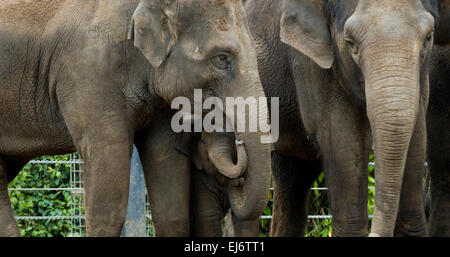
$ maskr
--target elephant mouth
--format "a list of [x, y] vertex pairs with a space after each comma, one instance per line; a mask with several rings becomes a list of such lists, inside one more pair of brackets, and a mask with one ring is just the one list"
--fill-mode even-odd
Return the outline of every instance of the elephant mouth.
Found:
[[221, 174], [217, 174], [216, 177], [217, 182], [221, 185], [221, 186], [226, 187], [230, 186], [235, 188], [239, 187], [243, 187], [245, 182], [245, 177], [243, 176], [236, 178], [229, 178]]
[[245, 182], [245, 178], [243, 177], [238, 177], [240, 178], [231, 179], [229, 182], [230, 185], [234, 187], [241, 187], [243, 186]]

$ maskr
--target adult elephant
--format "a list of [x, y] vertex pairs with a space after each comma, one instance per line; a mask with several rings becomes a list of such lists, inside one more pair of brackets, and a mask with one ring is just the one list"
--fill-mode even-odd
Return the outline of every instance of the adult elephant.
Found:
[[[160, 236], [189, 235], [189, 173], [183, 171], [162, 175], [157, 172], [148, 172], [151, 168], [162, 169], [168, 165], [160, 154], [147, 154], [153, 147], [152, 140], [161, 135], [152, 133], [160, 126], [157, 114], [169, 109], [173, 98], [184, 95], [192, 100], [194, 88], [200, 88], [223, 100], [227, 97], [264, 97], [258, 74], [255, 48], [248, 27], [241, 1], [203, 0], [199, 1], [163, 0], [75, 0], [41, 1], [9, 0], [0, 2], [0, 110], [1, 123], [0, 128], [0, 235], [15, 236], [19, 235], [9, 202], [7, 186], [27, 161], [39, 155], [60, 154], [79, 151], [84, 161], [86, 232], [88, 236], [119, 236], [125, 218], [128, 195], [130, 162], [133, 142], [139, 147], [148, 183], [155, 223], [172, 229], [156, 231]], [[260, 214], [256, 210], [264, 208], [268, 194], [270, 167], [270, 151], [268, 146], [260, 143], [261, 133], [235, 132], [236, 138], [244, 142], [248, 150], [249, 167], [244, 175], [247, 183], [235, 191], [236, 211], [248, 219]], [[253, 191], [248, 190], [254, 183], [265, 185]], [[172, 182], [172, 187], [157, 187], [168, 180]], [[266, 116], [267, 108], [262, 107], [259, 114]], [[179, 161], [180, 166], [189, 165], [188, 161]]]
[[[440, 37], [439, 44], [449, 40], [443, 36], [444, 30], [434, 32], [439, 20], [439, 9], [448, 7], [448, 1], [420, 0], [387, 1], [351, 0], [345, 1], [323, 0], [288, 0], [248, 1], [246, 7], [251, 31], [257, 45], [259, 70], [264, 89], [268, 97], [280, 97], [280, 139], [276, 144], [272, 161], [275, 189], [273, 218], [271, 230], [272, 236], [292, 236], [303, 235], [306, 221], [306, 200], [311, 183], [323, 167], [329, 190], [328, 194], [333, 216], [333, 236], [366, 236], [368, 222], [367, 199], [367, 166], [369, 154], [373, 142], [376, 166], [376, 190], [374, 214], [371, 231], [371, 236], [393, 236], [397, 220], [396, 234], [427, 235], [421, 192], [421, 180], [424, 168], [426, 141], [425, 117], [428, 101], [429, 84], [428, 79], [428, 65], [435, 35]], [[442, 23], [446, 23], [446, 12], [441, 17]]]
[[439, 46], [434, 49], [430, 73], [430, 100], [427, 119], [428, 131], [428, 148], [429, 170], [431, 177], [431, 183], [430, 226], [430, 236], [439, 236], [450, 237], [450, 86], [450, 45]]

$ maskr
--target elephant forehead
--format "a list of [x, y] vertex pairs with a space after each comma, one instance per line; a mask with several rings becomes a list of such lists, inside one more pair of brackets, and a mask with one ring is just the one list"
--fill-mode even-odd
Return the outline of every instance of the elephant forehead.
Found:
[[243, 5], [236, 0], [196, 0], [194, 1], [191, 0], [187, 1], [183, 1], [175, 2], [176, 4], [175, 8], [172, 8], [178, 18], [178, 23], [185, 29], [191, 30], [196, 29], [204, 29], [206, 26], [214, 29], [223, 31], [230, 30], [233, 26], [238, 25], [241, 20], [242, 22], [242, 17], [239, 17], [241, 12], [237, 11], [237, 9], [243, 9]]
[[388, 12], [392, 12], [392, 11], [400, 13], [409, 13], [413, 12], [417, 10], [424, 10], [421, 0], [394, 0], [396, 1], [388, 0], [379, 0], [375, 1], [371, 0], [360, 0], [357, 7], [357, 11], [364, 11], [376, 13], [383, 12], [383, 13]]
[[246, 27], [243, 5], [233, 0], [214, 0], [212, 1], [199, 1], [191, 4], [187, 3], [183, 3], [185, 11], [181, 10], [178, 11], [178, 24], [181, 28], [182, 34], [182, 46], [186, 53], [190, 53], [191, 58], [201, 60], [208, 51], [213, 47], [217, 47], [236, 52], [239, 52], [241, 47], [237, 42], [242, 41], [243, 37], [242, 33], [249, 32], [244, 28]]
[[353, 20], [350, 18], [353, 22], [348, 22], [348, 28], [362, 25], [374, 32], [379, 31], [380, 33], [389, 34], [396, 37], [402, 37], [406, 39], [411, 36], [416, 36], [425, 33], [433, 28], [434, 24], [434, 19], [431, 13], [428, 12], [422, 4], [421, 0], [398, 0], [394, 1], [388, 0], [380, 0], [374, 1], [364, 0], [360, 0], [352, 16]]

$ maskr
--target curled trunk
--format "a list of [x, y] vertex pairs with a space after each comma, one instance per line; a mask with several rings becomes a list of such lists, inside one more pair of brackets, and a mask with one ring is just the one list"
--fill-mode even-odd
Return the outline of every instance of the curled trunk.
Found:
[[248, 161], [246, 149], [243, 141], [236, 141], [237, 160], [235, 165], [233, 158], [234, 149], [231, 149], [232, 145], [225, 140], [221, 140], [223, 141], [218, 143], [208, 154], [210, 160], [221, 174], [228, 178], [233, 179], [239, 178], [244, 174], [246, 170], [248, 165]]

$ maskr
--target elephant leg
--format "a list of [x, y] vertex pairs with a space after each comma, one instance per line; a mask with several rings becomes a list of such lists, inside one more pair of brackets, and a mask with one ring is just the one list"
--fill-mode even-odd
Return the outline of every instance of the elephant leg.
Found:
[[448, 129], [450, 126], [450, 119], [447, 113], [435, 111], [430, 114], [428, 133], [430, 134], [428, 138], [429, 152], [429, 170], [431, 177], [431, 214], [429, 228], [430, 236], [449, 237], [450, 235], [450, 143], [450, 133]]
[[331, 208], [331, 212], [333, 216], [332, 223], [332, 233], [333, 237], [346, 236], [355, 236], [359, 237], [366, 236], [368, 223], [368, 165], [371, 142], [369, 125], [365, 114], [360, 112], [355, 106], [351, 105], [344, 101], [340, 101], [333, 107], [334, 111], [331, 113], [327, 124], [319, 129], [318, 139], [323, 158], [325, 181], [328, 188], [328, 198]]
[[142, 161], [145, 172], [145, 178], [148, 191], [149, 202], [155, 231], [155, 236], [162, 237], [171, 237], [190, 236], [189, 219], [189, 199], [190, 195], [189, 188], [189, 181], [190, 177], [189, 170], [189, 159], [184, 155], [177, 153], [174, 157], [172, 154], [168, 155], [161, 153], [161, 154], [154, 152], [155, 156], [145, 156]]
[[232, 215], [232, 220], [234, 231], [234, 236], [237, 237], [257, 237], [259, 234], [260, 223], [260, 219], [259, 218], [247, 221], [243, 221], [239, 220], [236, 216]]
[[200, 174], [204, 171], [193, 169], [192, 174], [193, 178], [192, 183], [191, 205], [193, 225], [192, 230], [194, 236], [201, 237], [221, 237], [222, 233], [221, 224], [228, 206], [222, 206], [221, 203], [229, 199], [221, 199], [227, 196], [220, 193], [218, 189], [207, 185], [210, 182], [205, 174]]
[[351, 236], [360, 237], [366, 236], [368, 223], [368, 212], [367, 208], [368, 194], [368, 173], [367, 168], [368, 158], [363, 158], [365, 165], [359, 160], [345, 160], [341, 159], [333, 164], [330, 162], [325, 168], [325, 180], [328, 187], [328, 197], [331, 207], [331, 212], [333, 216], [332, 223], [332, 233], [333, 237], [338, 237], [342, 236], [347, 237]]
[[[429, 230], [430, 236], [443, 237], [450, 237], [450, 156], [448, 153], [446, 159], [440, 160], [433, 160], [433, 164], [430, 169], [431, 175], [431, 215], [430, 219]], [[450, 137], [447, 137], [447, 140], [450, 140]]]
[[428, 232], [426, 226], [426, 220], [423, 195], [423, 184], [425, 172], [424, 163], [426, 159], [426, 133], [425, 112], [422, 110], [419, 114], [416, 127], [413, 134], [408, 152], [403, 180], [396, 226], [394, 233], [395, 236], [428, 236]]
[[272, 159], [272, 164], [274, 187], [274, 201], [271, 225], [271, 229], [270, 236], [275, 237], [285, 237], [304, 236], [307, 221], [308, 197], [312, 183], [317, 177], [320, 172], [320, 161], [314, 161], [299, 160], [291, 157], [285, 157], [273, 152]]
[[147, 189], [149, 202], [155, 231], [155, 236], [162, 237], [171, 237], [190, 236], [189, 204], [190, 194], [190, 160], [187, 155], [179, 151], [176, 147], [179, 142], [175, 140], [177, 135], [170, 129], [170, 119], [167, 127], [163, 126], [147, 131], [136, 139], [136, 145], [138, 149], [143, 166]]
[[17, 174], [23, 166], [21, 162], [15, 162], [9, 161], [4, 158], [0, 158], [0, 237], [16, 237], [20, 236], [19, 230], [11, 208], [10, 198], [8, 192], [8, 184], [12, 179], [10, 174]]
[[[123, 130], [118, 127], [112, 126], [116, 129], [113, 134], [109, 134], [107, 137], [91, 131], [85, 136], [80, 145], [79, 150], [84, 162], [84, 172], [83, 177], [84, 181], [85, 201], [86, 231], [86, 235], [90, 237], [120, 236], [124, 222], [125, 222], [129, 190], [130, 168], [130, 163], [132, 152], [132, 144], [131, 137], [127, 136], [126, 130]], [[104, 128], [99, 131], [111, 131], [111, 128]]]

